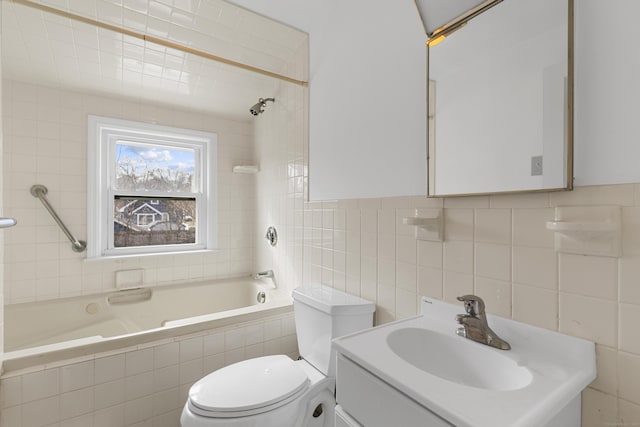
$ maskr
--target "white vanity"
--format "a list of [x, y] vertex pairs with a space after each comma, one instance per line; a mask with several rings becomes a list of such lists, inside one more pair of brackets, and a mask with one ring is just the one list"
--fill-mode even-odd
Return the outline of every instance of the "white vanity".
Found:
[[463, 307], [423, 297], [421, 316], [388, 324], [334, 340], [337, 351], [337, 396], [336, 427], [364, 426], [369, 427], [450, 427], [580, 427], [581, 392], [595, 377], [595, 346], [590, 342], [495, 316], [488, 316], [490, 327], [501, 337], [511, 344], [511, 351], [500, 350], [457, 335], [456, 315], [465, 311]]

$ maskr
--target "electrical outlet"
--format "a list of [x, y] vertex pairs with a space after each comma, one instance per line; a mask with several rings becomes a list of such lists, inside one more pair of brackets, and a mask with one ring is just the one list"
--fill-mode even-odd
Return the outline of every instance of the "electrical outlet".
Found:
[[538, 176], [543, 175], [543, 156], [535, 156], [531, 157], [531, 176]]

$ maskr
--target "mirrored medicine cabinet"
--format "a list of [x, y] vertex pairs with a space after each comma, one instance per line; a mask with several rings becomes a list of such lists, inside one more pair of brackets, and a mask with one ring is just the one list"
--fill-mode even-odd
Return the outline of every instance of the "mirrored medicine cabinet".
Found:
[[504, 0], [470, 20], [442, 39], [432, 38], [428, 44], [428, 196], [434, 197], [511, 192], [562, 190], [572, 189], [573, 111], [573, 0]]

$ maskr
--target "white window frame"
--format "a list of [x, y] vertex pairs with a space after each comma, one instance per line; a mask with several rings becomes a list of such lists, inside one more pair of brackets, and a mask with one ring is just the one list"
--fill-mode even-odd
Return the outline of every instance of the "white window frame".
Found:
[[[95, 259], [149, 254], [178, 253], [217, 249], [217, 135], [212, 133], [90, 115], [88, 119], [87, 218], [87, 259]], [[129, 247], [114, 247], [114, 195], [137, 197], [175, 197], [176, 195], [196, 198], [196, 216], [198, 224], [196, 228], [196, 243], [168, 245]], [[115, 172], [115, 147], [118, 142], [143, 143], [176, 148], [190, 148], [196, 151], [196, 180], [199, 191], [187, 193], [154, 192], [144, 196], [138, 191], [131, 192], [112, 189], [113, 176]]]

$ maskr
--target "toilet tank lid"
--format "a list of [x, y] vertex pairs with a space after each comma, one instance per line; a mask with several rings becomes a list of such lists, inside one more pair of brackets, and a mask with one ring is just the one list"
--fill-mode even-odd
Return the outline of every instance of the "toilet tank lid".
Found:
[[356, 296], [350, 295], [325, 285], [318, 283], [308, 283], [293, 290], [293, 299], [322, 311], [330, 314], [353, 315], [371, 313], [375, 312], [375, 304], [369, 301]]

